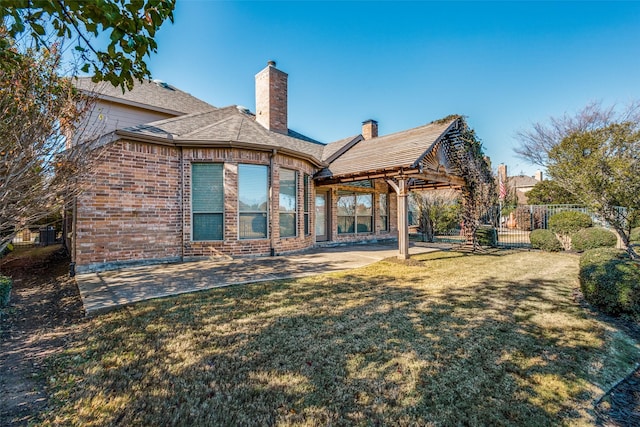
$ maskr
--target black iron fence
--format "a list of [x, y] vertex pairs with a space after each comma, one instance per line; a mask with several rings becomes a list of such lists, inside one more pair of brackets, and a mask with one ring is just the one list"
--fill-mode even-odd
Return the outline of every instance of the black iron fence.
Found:
[[[531, 247], [529, 236], [532, 231], [538, 229], [548, 229], [549, 218], [555, 214], [564, 211], [573, 211], [582, 212], [590, 215], [595, 225], [606, 228], [611, 228], [593, 213], [583, 206], [577, 205], [523, 205], [513, 208], [507, 208], [495, 206], [487, 210], [481, 221], [484, 227], [496, 228], [497, 245], [503, 247]], [[461, 223], [460, 227], [447, 230], [437, 230], [433, 242], [461, 243], [465, 240], [462, 231]], [[417, 240], [421, 237], [417, 229], [417, 219], [414, 214], [412, 223]], [[624, 208], [619, 207], [620, 213], [624, 213]]]

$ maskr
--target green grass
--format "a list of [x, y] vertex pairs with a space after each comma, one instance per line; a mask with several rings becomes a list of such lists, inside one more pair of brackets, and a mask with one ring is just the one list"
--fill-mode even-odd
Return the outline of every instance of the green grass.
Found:
[[640, 352], [635, 343], [618, 331], [588, 315], [571, 296], [577, 285], [578, 259], [577, 255], [522, 252], [469, 255], [445, 252], [415, 256], [406, 263], [391, 259], [349, 272], [214, 290], [144, 303], [92, 319], [64, 354], [48, 360], [48, 377], [52, 399], [43, 424], [86, 425], [387, 425], [524, 425], [591, 424], [593, 400], [631, 369]]

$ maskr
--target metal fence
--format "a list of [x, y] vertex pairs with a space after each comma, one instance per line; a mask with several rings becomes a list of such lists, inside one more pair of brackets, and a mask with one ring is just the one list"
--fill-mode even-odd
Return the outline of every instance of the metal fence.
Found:
[[[555, 214], [564, 211], [574, 211], [586, 213], [591, 216], [594, 225], [606, 228], [612, 228], [585, 207], [578, 205], [521, 205], [511, 209], [507, 209], [496, 206], [489, 209], [482, 217], [481, 221], [483, 225], [497, 228], [497, 245], [503, 247], [531, 247], [529, 235], [532, 230], [541, 229], [548, 229], [549, 218]], [[438, 232], [434, 237], [434, 242], [460, 243], [464, 242], [464, 237], [460, 226], [459, 228]], [[616, 208], [623, 215], [625, 208]]]
[[23, 247], [46, 246], [61, 243], [62, 239], [62, 233], [52, 226], [47, 226], [45, 227], [28, 227], [17, 233], [11, 242], [14, 247]]
[[[523, 205], [517, 207], [506, 215], [503, 208], [500, 223], [495, 225], [498, 232], [498, 245], [506, 247], [530, 247], [531, 243], [529, 237], [531, 231], [538, 229], [548, 229], [548, 222], [550, 217], [560, 212], [567, 211], [581, 212], [590, 215], [594, 224], [599, 227], [610, 228], [610, 225], [603, 221], [586, 207], [578, 205]], [[622, 214], [624, 214], [625, 208], [620, 207], [616, 209]], [[495, 208], [499, 213], [499, 208], [495, 206]]]

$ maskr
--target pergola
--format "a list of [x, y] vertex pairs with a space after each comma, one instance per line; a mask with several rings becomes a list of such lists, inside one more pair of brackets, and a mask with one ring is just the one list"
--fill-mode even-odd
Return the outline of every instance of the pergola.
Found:
[[398, 240], [399, 248], [398, 259], [409, 259], [408, 195], [411, 190], [418, 190], [449, 188], [461, 188], [466, 184], [461, 172], [460, 162], [466, 161], [466, 153], [460, 139], [460, 132], [466, 124], [461, 116], [453, 116], [424, 126], [393, 134], [359, 141], [315, 177], [317, 184], [336, 184], [371, 179], [384, 179], [396, 193], [398, 198]]

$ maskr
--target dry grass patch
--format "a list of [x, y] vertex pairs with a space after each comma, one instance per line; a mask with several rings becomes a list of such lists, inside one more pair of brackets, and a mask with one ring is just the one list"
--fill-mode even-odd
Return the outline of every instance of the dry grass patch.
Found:
[[640, 352], [633, 341], [588, 315], [571, 298], [577, 283], [578, 258], [572, 255], [525, 252], [473, 255], [440, 252], [413, 257], [409, 264], [388, 260], [351, 272], [220, 289], [149, 302], [95, 318], [89, 330], [64, 356], [50, 360], [52, 407], [44, 424], [113, 425], [456, 425], [531, 425], [576, 424], [593, 423], [592, 403], [602, 390], [629, 371]]

